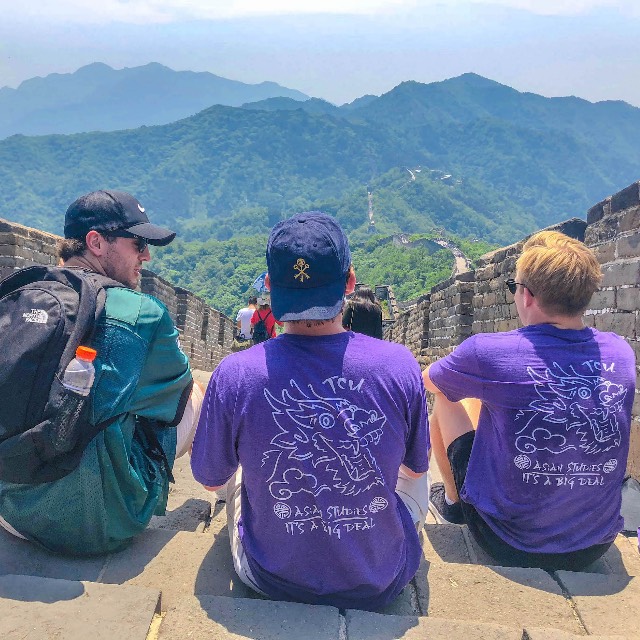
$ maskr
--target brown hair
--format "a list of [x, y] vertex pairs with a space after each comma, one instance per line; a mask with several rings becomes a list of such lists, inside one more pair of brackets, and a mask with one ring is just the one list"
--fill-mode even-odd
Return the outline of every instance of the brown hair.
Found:
[[523, 251], [516, 263], [516, 268], [519, 280], [538, 298], [541, 307], [548, 312], [571, 316], [580, 315], [586, 310], [593, 294], [599, 288], [602, 277], [600, 265], [592, 251], [583, 243], [556, 231], [543, 231], [534, 235], [524, 244]]
[[[76, 256], [83, 256], [87, 248], [86, 239], [68, 238], [64, 238], [58, 241], [57, 252], [58, 257], [64, 262]], [[115, 236], [111, 236], [107, 233], [100, 232], [100, 235], [110, 244], [114, 243], [117, 239]]]

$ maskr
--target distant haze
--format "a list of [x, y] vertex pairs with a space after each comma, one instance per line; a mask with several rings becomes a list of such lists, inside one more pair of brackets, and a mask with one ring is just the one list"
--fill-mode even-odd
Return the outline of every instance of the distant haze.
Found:
[[635, 0], [494, 0], [485, 4], [469, 0], [436, 1], [424, 0], [334, 0], [291, 2], [287, 0], [210, 2], [203, 0], [107, 0], [97, 3], [66, 0], [14, 3], [3, 0], [0, 27], [0, 86], [15, 87], [28, 78], [55, 73], [68, 73], [93, 62], [103, 62], [115, 68], [134, 67], [155, 61], [177, 70], [205, 71], [250, 84], [269, 80], [340, 105], [366, 94], [382, 94], [406, 79], [429, 83], [472, 71], [518, 89], [548, 96], [576, 95], [592, 101], [621, 99], [640, 107], [640, 10]]

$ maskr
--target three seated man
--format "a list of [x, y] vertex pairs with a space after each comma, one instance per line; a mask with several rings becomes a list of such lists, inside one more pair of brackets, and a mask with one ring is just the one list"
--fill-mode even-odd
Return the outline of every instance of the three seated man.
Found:
[[[621, 337], [583, 326], [582, 317], [602, 277], [596, 257], [583, 243], [556, 232], [539, 232], [526, 242], [509, 286], [523, 327], [511, 332], [474, 335], [423, 372], [407, 348], [343, 329], [344, 297], [354, 291], [355, 279], [347, 237], [332, 216], [309, 211], [277, 224], [269, 237], [266, 254], [273, 317], [285, 323], [285, 334], [225, 358], [210, 378], [190, 458], [194, 477], [210, 490], [225, 491], [234, 570], [251, 589], [271, 597], [348, 608], [379, 609], [392, 601], [415, 575], [422, 555], [419, 537], [429, 507], [439, 522], [467, 524], [471, 533], [498, 564], [581, 570], [605, 553], [621, 529], [621, 490], [627, 460], [636, 374], [633, 350]], [[105, 369], [94, 389], [95, 412], [116, 411], [118, 419], [90, 443], [78, 468], [63, 479], [39, 487], [0, 482], [0, 526], [58, 552], [96, 554], [121, 548], [144, 528], [154, 512], [163, 512], [173, 458], [188, 450], [201, 399], [165, 306], [135, 291], [143, 263], [150, 259], [147, 244], [168, 244], [176, 234], [150, 224], [140, 204], [128, 194], [104, 191], [86, 195], [68, 209], [62, 256], [68, 267], [104, 273], [125, 286], [107, 291], [106, 312], [97, 329], [98, 367]], [[162, 422], [153, 432], [164, 457], [152, 479], [134, 472], [149, 462], [149, 445], [139, 430], [140, 417]], [[444, 481], [429, 488], [428, 470], [431, 447]], [[137, 359], [107, 346], [132, 342], [145, 343]], [[139, 382], [122, 387], [122, 375], [111, 380], [108, 372], [126, 371]], [[425, 389], [436, 396], [429, 424]], [[112, 467], [125, 470], [121, 475], [95, 472]], [[66, 505], [68, 494], [83, 497]], [[118, 500], [131, 508], [115, 509]]]

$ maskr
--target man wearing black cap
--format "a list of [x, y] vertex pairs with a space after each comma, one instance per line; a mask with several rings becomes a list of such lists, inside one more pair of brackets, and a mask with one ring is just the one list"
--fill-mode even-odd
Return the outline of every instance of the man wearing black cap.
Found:
[[165, 245], [172, 241], [176, 234], [150, 223], [142, 205], [129, 194], [106, 190], [85, 194], [69, 206], [65, 219], [65, 238], [58, 249], [65, 266], [98, 272], [126, 286], [108, 288], [104, 312], [98, 322], [91, 346], [97, 350], [92, 397], [93, 424], [114, 420], [89, 443], [77, 468], [63, 478], [43, 484], [22, 485], [0, 482], [0, 525], [15, 535], [32, 540], [53, 551], [77, 555], [104, 553], [123, 547], [146, 527], [152, 515], [164, 513], [173, 460], [189, 448], [202, 399], [202, 392], [193, 382], [188, 362], [177, 341], [178, 334], [165, 306], [153, 297], [133, 290], [138, 284], [143, 263], [150, 260], [148, 244]]
[[300, 214], [273, 227], [267, 246], [268, 285], [274, 317], [284, 322], [284, 334], [224, 359], [210, 380], [190, 459], [195, 478], [210, 490], [226, 485], [230, 540], [235, 568], [241, 580], [255, 590], [270, 597], [343, 607], [377, 609], [391, 602], [414, 576], [422, 554], [418, 538], [428, 507], [428, 443], [425, 393], [418, 364], [406, 347], [344, 330], [341, 321], [345, 295], [354, 291], [355, 279], [347, 238], [333, 217], [317, 212]]

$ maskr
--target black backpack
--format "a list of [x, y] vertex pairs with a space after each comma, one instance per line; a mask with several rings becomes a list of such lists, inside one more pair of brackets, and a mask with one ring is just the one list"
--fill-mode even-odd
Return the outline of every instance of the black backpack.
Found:
[[271, 337], [267, 329], [266, 320], [272, 313], [270, 309], [263, 319], [258, 311], [259, 320], [255, 324], [253, 328], [252, 338], [254, 345], [265, 341]]
[[14, 483], [35, 484], [52, 481], [65, 476], [77, 467], [86, 446], [94, 436], [119, 416], [97, 425], [87, 422], [91, 412], [90, 396], [85, 398], [67, 390], [62, 384], [63, 375], [79, 344], [90, 345], [97, 319], [103, 311], [106, 298], [105, 287], [123, 287], [120, 283], [88, 270], [59, 267], [34, 266], [13, 273], [0, 282], [0, 352], [2, 359], [0, 370], [0, 480]]

